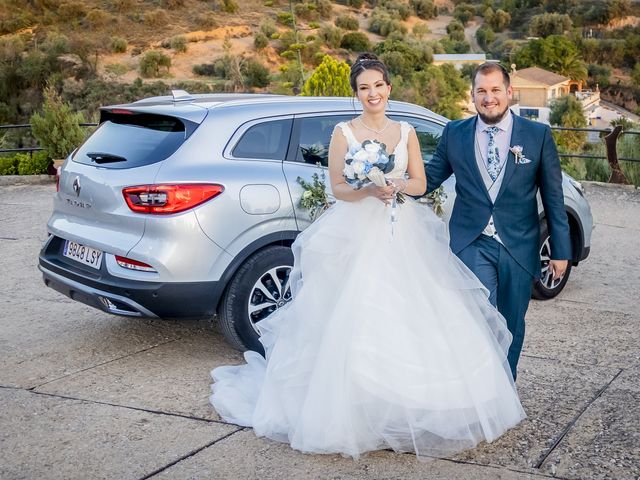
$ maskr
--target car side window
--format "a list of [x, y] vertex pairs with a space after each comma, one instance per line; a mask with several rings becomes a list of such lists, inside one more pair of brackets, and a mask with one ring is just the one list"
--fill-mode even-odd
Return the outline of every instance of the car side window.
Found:
[[392, 118], [399, 121], [406, 121], [414, 127], [418, 138], [422, 155], [423, 161], [426, 164], [432, 159], [443, 130], [444, 126], [430, 121], [413, 117], [402, 117], [393, 115]]
[[314, 164], [320, 163], [323, 166], [328, 166], [328, 151], [332, 133], [336, 124], [353, 118], [353, 115], [337, 115], [333, 116], [327, 116], [305, 117], [297, 119], [296, 131], [300, 133], [294, 161], [303, 163]]
[[232, 151], [232, 156], [240, 158], [264, 159], [277, 160], [284, 160], [288, 146], [292, 123], [291, 119], [267, 121], [253, 125], [244, 133]]

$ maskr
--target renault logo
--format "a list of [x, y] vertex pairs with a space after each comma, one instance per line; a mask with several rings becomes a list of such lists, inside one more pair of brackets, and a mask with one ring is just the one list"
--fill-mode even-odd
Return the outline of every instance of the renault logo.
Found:
[[81, 189], [80, 180], [79, 176], [78, 178], [77, 176], [74, 180], [72, 187], [77, 196], [79, 197]]

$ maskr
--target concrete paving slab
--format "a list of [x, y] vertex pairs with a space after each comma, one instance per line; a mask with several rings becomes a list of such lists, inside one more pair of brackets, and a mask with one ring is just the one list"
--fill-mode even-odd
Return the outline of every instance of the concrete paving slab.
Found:
[[640, 364], [640, 331], [638, 327], [640, 315], [597, 309], [587, 305], [580, 305], [560, 299], [552, 302], [534, 302], [527, 315], [527, 330], [523, 354], [555, 359], [571, 363], [611, 366], [623, 368]]
[[542, 470], [567, 479], [582, 479], [586, 478], [599, 479], [636, 480], [640, 477], [640, 367], [622, 372], [582, 415], [542, 466]]
[[259, 480], [280, 480], [285, 479], [308, 480], [332, 479], [337, 480], [357, 479], [366, 480], [389, 479], [415, 480], [434, 479], [461, 480], [532, 480], [544, 477], [509, 470], [505, 468], [457, 463], [443, 460], [435, 460], [428, 462], [419, 462], [414, 455], [382, 451], [365, 454], [358, 461], [337, 455], [314, 455], [304, 454], [291, 449], [288, 445], [256, 437], [252, 430], [244, 430], [225, 439], [189, 458], [169, 468], [153, 478], [159, 480], [215, 478], [217, 480], [232, 479]]
[[0, 464], [0, 478], [16, 480], [21, 479], [138, 479], [163, 467], [236, 431], [235, 427], [217, 423], [149, 413], [141, 411], [43, 395], [21, 390], [0, 388], [0, 404], [11, 406], [0, 410], [0, 449], [4, 460]]
[[592, 400], [598, 391], [610, 382], [619, 370], [615, 369], [571, 364], [555, 360], [523, 357], [519, 366], [519, 373], [517, 387], [527, 417], [521, 424], [490, 444], [483, 443], [475, 449], [461, 453], [455, 459], [480, 464], [498, 465], [532, 473], [538, 472], [537, 466], [550, 448], [562, 434], [565, 426], [575, 419]]
[[52, 393], [117, 404], [183, 414], [200, 418], [220, 420], [214, 410], [208, 403], [210, 378], [209, 371], [216, 366], [238, 364], [244, 361], [241, 353], [229, 347], [220, 334], [216, 333], [208, 322], [189, 322], [193, 326], [186, 332], [186, 326], [181, 330], [183, 337], [176, 341], [113, 361], [45, 385], [36, 391]]
[[[0, 358], [0, 385], [31, 388], [52, 380], [142, 351], [180, 338], [180, 325], [175, 322], [115, 317], [77, 303], [32, 299], [16, 304], [12, 301], [10, 308], [5, 308], [4, 314], [9, 321], [3, 322], [0, 332], [0, 345], [4, 354]], [[18, 321], [19, 317], [29, 321]]]

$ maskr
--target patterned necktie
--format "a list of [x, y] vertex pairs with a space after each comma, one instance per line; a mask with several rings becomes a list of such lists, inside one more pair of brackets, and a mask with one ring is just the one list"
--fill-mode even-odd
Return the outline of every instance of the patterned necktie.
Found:
[[488, 150], [487, 157], [487, 170], [489, 175], [494, 182], [496, 180], [500, 172], [500, 159], [498, 149], [495, 143], [495, 135], [500, 129], [495, 126], [491, 126], [486, 129], [489, 136]]

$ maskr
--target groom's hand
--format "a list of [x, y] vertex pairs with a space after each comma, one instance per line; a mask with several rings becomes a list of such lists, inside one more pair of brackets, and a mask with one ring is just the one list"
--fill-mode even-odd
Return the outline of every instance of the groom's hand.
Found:
[[551, 269], [554, 280], [562, 277], [565, 273], [568, 266], [568, 260], [550, 260], [549, 267]]

